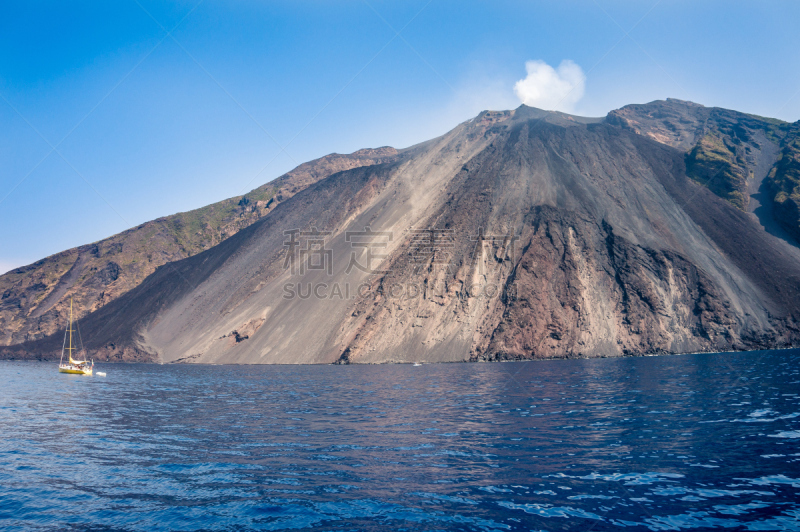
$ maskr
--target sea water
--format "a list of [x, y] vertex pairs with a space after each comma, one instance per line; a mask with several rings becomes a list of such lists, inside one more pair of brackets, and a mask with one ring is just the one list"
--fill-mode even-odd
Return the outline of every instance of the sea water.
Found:
[[615, 359], [559, 360], [522, 363], [354, 366], [245, 366], [96, 364], [106, 378], [59, 374], [55, 362], [0, 362], [0, 528], [11, 530], [502, 530], [704, 530], [800, 530], [800, 350]]

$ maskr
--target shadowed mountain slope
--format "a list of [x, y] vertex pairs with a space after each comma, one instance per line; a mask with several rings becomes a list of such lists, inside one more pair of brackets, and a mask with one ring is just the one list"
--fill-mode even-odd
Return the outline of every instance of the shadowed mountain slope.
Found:
[[[756, 217], [722, 199], [687, 175], [687, 148], [703, 134], [694, 125], [662, 142], [615, 119], [588, 119], [523, 107], [511, 112], [484, 112], [441, 137], [401, 151], [385, 162], [343, 170], [311, 184], [220, 244], [190, 257], [161, 266], [141, 284], [81, 320], [82, 336], [96, 359], [226, 363], [372, 363], [395, 361], [455, 361], [600, 356], [796, 346], [800, 341], [800, 262], [797, 248], [766, 233]], [[53, 357], [62, 339], [56, 335], [4, 349], [5, 357]]]

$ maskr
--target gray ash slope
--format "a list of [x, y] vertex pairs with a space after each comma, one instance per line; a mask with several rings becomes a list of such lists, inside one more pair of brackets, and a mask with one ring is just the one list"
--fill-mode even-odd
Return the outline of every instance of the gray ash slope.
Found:
[[12, 345], [45, 337], [66, 329], [72, 301], [78, 319], [108, 304], [135, 287], [162, 265], [191, 256], [210, 248], [265, 216], [285, 200], [314, 183], [339, 171], [392, 160], [397, 150], [385, 148], [359, 150], [351, 154], [331, 154], [303, 164], [284, 175], [241, 196], [230, 198], [195, 210], [155, 219], [98, 242], [70, 249], [0, 275], [0, 345]]
[[[774, 348], [800, 344], [800, 263], [797, 246], [767, 233], [754, 215], [743, 211], [686, 175], [687, 147], [681, 141], [665, 144], [612, 120], [587, 119], [522, 107], [514, 111], [484, 113], [438, 138], [399, 152], [390, 162], [343, 171], [317, 182], [281, 204], [262, 219], [214, 247], [189, 258], [162, 266], [139, 286], [80, 321], [84, 338], [95, 359], [223, 363], [377, 363], [381, 362], [490, 360], [670, 353]], [[331, 251], [331, 272], [309, 269], [301, 277], [286, 270], [285, 230], [315, 228], [329, 232], [325, 247]], [[354, 249], [345, 232], [365, 230], [392, 232], [381, 274], [347, 269]], [[2, 349], [4, 357], [53, 357], [60, 349], [61, 337], [55, 336]], [[421, 253], [417, 229], [436, 229], [449, 236], [448, 245], [434, 253]], [[286, 284], [319, 287], [320, 297], [287, 297]], [[356, 298], [339, 297], [333, 287], [352, 292], [359, 286], [368, 287]]]

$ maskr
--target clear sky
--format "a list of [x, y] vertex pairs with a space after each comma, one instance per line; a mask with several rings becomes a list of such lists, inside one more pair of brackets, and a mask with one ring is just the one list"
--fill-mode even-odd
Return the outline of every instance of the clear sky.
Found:
[[673, 97], [794, 121], [800, 117], [800, 2], [792, 1], [521, 1], [413, 0], [401, 2], [365, 1], [179, 1], [130, 0], [69, 2], [3, 1], [0, 29], [0, 272], [80, 244], [96, 241], [153, 218], [196, 208], [253, 189], [303, 162], [333, 152], [345, 153], [384, 145], [404, 147], [439, 135], [482, 110], [516, 108], [522, 99], [597, 117], [623, 105]]

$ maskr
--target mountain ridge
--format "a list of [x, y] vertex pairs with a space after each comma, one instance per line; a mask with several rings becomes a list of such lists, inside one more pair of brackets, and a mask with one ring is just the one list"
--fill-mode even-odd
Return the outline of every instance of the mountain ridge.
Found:
[[[585, 118], [521, 107], [513, 111], [485, 111], [439, 138], [394, 153], [383, 161], [335, 172], [314, 182], [216, 246], [179, 261], [164, 264], [141, 283], [81, 322], [94, 338], [92, 348], [105, 359], [195, 362], [341, 362], [495, 360], [763, 348], [796, 345], [800, 278], [796, 246], [765, 233], [752, 214], [689, 171], [709, 130], [741, 151], [724, 168], [751, 169], [766, 142], [756, 132], [772, 132], [778, 145], [791, 135], [791, 124], [767, 122], [726, 129], [730, 115], [674, 100], [621, 108], [604, 118]], [[389, 228], [397, 238], [384, 247], [391, 272], [353, 279], [368, 287], [366, 296], [352, 300], [285, 300], [287, 250], [283, 230], [320, 228], [331, 233], [332, 261], [343, 270], [348, 258], [347, 231], [371, 226]], [[427, 253], [424, 265], [412, 262], [414, 226], [456, 231], [462, 239], [448, 248], [448, 268], [439, 268], [440, 250]], [[5, 357], [42, 356], [56, 348], [56, 335], [1, 350]], [[398, 302], [387, 296], [387, 286], [423, 286], [419, 301]], [[310, 287], [349, 282], [350, 277], [307, 272]], [[504, 232], [519, 240], [521, 256], [507, 257], [508, 244], [493, 239]], [[703, 125], [675, 113], [675, 107], [705, 116]], [[470, 295], [471, 288], [492, 286], [497, 292], [482, 298]]]

